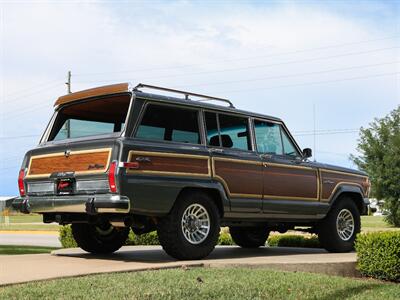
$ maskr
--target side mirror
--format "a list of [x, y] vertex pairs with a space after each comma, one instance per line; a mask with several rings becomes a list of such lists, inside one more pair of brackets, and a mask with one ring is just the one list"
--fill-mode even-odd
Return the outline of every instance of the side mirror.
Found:
[[312, 149], [308, 148], [304, 148], [306, 149], [303, 149], [303, 158], [306, 158], [304, 159], [311, 157], [312, 157]]

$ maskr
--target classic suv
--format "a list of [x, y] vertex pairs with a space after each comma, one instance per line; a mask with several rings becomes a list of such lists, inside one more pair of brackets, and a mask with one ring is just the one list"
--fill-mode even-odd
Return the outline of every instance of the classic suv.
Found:
[[[19, 175], [18, 183], [21, 196], [12, 203], [14, 207], [25, 213], [33, 212], [42, 214], [44, 223], [72, 224], [72, 233], [78, 245], [90, 253], [110, 253], [119, 249], [126, 241], [130, 228], [138, 235], [156, 230], [163, 249], [170, 255], [178, 259], [200, 259], [208, 255], [216, 246], [221, 226], [228, 226], [235, 244], [245, 248], [254, 248], [264, 245], [270, 231], [284, 232], [298, 227], [318, 234], [321, 244], [329, 251], [338, 252], [351, 251], [356, 235], [360, 230], [360, 216], [366, 212], [370, 183], [365, 173], [308, 161], [311, 149], [301, 150], [282, 121], [277, 118], [235, 109], [231, 102], [224, 99], [141, 84], [133, 88], [124, 83], [91, 89], [62, 96], [55, 102], [55, 112], [37, 147], [26, 154]], [[184, 95], [180, 98], [144, 93], [147, 89]], [[204, 103], [206, 100], [223, 101], [228, 107]]]

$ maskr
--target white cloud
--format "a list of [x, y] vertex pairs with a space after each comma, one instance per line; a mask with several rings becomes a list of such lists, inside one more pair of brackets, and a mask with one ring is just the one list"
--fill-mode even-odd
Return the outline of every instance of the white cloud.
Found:
[[[229, 2], [205, 2], [201, 4], [183, 1], [169, 2], [120, 2], [78, 2], [2, 3], [4, 28], [0, 37], [0, 46], [4, 54], [1, 64], [5, 95], [0, 102], [2, 116], [0, 134], [8, 136], [36, 134], [41, 132], [50, 116], [54, 99], [65, 92], [64, 82], [67, 70], [73, 70], [73, 90], [119, 81], [142, 81], [174, 87], [228, 81], [281, 76], [395, 61], [399, 60], [399, 49], [385, 50], [356, 55], [309, 61], [313, 59], [399, 46], [399, 39], [382, 39], [398, 34], [398, 21], [391, 19], [390, 7], [363, 2], [363, 14], [352, 15], [344, 4], [335, 7], [290, 3], [264, 5]], [[398, 65], [392, 64], [359, 69], [247, 82], [193, 87], [196, 91], [228, 97], [234, 100], [238, 107], [283, 117], [293, 130], [312, 130], [312, 103], [317, 103], [319, 128], [356, 128], [367, 123], [375, 116], [382, 116], [400, 102], [398, 81], [392, 76], [327, 84], [268, 89], [272, 87], [398, 72]], [[356, 135], [320, 137], [318, 147], [328, 152], [354, 152]], [[2, 147], [2, 157], [18, 156], [34, 144], [35, 138], [16, 140]], [[375, 41], [330, 48], [323, 47], [367, 40]], [[43, 82], [50, 83], [31, 90], [19, 91]], [[385, 15], [384, 22], [374, 17], [374, 12]], [[300, 138], [300, 143], [307, 147], [310, 139]], [[17, 163], [3, 161], [0, 169]], [[315, 50], [287, 54], [293, 51], [310, 48]], [[217, 70], [243, 69], [212, 73]], [[82, 73], [105, 73], [85, 76]], [[253, 91], [233, 92], [240, 89]], [[125, 70], [130, 72], [112, 73]]]

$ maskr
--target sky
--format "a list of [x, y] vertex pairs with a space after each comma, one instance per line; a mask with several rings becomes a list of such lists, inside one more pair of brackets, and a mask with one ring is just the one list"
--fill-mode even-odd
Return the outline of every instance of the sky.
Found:
[[[0, 195], [17, 195], [17, 175], [25, 152], [36, 146], [53, 112], [53, 104], [57, 97], [66, 93], [66, 76], [68, 71], [72, 71], [72, 91], [121, 82], [144, 83], [188, 90], [230, 99], [239, 108], [282, 118], [302, 148], [313, 148], [316, 161], [355, 168], [348, 156], [357, 153], [358, 130], [377, 118], [383, 117], [400, 104], [400, 1], [394, 1], [8, 1], [0, 0]], [[314, 127], [317, 132], [314, 145]]]

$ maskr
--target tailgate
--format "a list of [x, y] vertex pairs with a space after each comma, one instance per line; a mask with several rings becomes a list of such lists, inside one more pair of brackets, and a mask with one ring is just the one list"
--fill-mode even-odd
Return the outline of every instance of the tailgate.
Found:
[[110, 161], [112, 150], [111, 148], [100, 148], [102, 149], [78, 150], [67, 150], [60, 152], [42, 155], [35, 155], [31, 156], [28, 167], [27, 173], [25, 178], [27, 179], [31, 178], [50, 177], [52, 173], [72, 172], [76, 175], [104, 173], [106, 172]]

